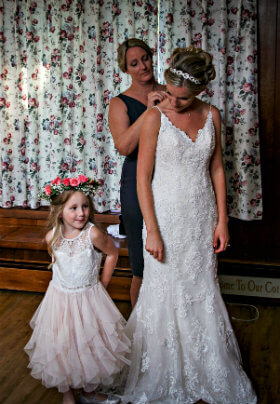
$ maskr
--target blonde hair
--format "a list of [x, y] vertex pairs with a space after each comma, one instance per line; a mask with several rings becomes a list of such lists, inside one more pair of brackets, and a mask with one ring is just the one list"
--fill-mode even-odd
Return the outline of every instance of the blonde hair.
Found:
[[126, 40], [119, 46], [118, 51], [118, 65], [121, 71], [125, 73], [127, 70], [126, 58], [126, 54], [128, 49], [134, 47], [139, 47], [145, 50], [150, 57], [152, 58], [153, 56], [153, 52], [151, 48], [143, 41], [137, 38], [131, 38]]
[[[212, 63], [212, 56], [207, 52], [193, 46], [190, 46], [186, 48], [176, 48], [173, 52], [170, 61], [170, 67], [164, 71], [164, 75], [166, 82], [177, 87], [186, 87], [193, 93], [197, 94], [203, 91], [208, 83], [215, 78], [216, 74], [214, 66]], [[199, 81], [199, 84], [189, 80], [171, 71], [172, 68], [191, 75], [195, 79]]]
[[[82, 192], [75, 190], [67, 190], [53, 197], [51, 201], [51, 208], [48, 220], [48, 231], [54, 229], [54, 231], [50, 240], [47, 244], [47, 248], [49, 253], [52, 258], [52, 262], [49, 266], [50, 269], [55, 262], [55, 258], [53, 248], [60, 235], [60, 227], [63, 223], [62, 218], [62, 213], [65, 205], [72, 195], [76, 192]], [[85, 195], [88, 200], [89, 206], [89, 221], [94, 222], [94, 209], [92, 201], [90, 197]]]

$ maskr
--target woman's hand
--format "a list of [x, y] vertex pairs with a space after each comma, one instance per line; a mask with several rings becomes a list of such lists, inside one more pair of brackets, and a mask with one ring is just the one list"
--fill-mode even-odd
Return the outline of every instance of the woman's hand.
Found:
[[167, 95], [165, 91], [153, 91], [148, 94], [148, 102], [147, 107], [148, 111], [150, 109], [162, 101], [167, 97]]
[[163, 243], [162, 239], [158, 230], [156, 229], [157, 230], [152, 230], [148, 232], [146, 242], [145, 248], [153, 257], [159, 261], [163, 261], [163, 249], [164, 251]]
[[214, 232], [213, 246], [214, 248], [215, 253], [218, 253], [226, 250], [229, 240], [229, 235], [227, 221], [223, 221], [225, 222], [218, 222], [218, 223]]

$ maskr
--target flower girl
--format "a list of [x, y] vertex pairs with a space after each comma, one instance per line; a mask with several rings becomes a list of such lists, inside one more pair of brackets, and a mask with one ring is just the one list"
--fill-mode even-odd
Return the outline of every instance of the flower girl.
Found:
[[[53, 276], [44, 298], [31, 320], [31, 326], [34, 330], [30, 339], [25, 348], [30, 360], [31, 375], [37, 379], [41, 379], [43, 385], [49, 388], [56, 387], [63, 395], [63, 404], [75, 404], [74, 389], [83, 389], [78, 398], [80, 403], [92, 403], [115, 404], [121, 402], [117, 396], [96, 393], [96, 389], [112, 387], [117, 383], [118, 375], [129, 362], [127, 358], [130, 348], [130, 342], [124, 333], [125, 321], [107, 293], [106, 288], [110, 281], [118, 256], [117, 250], [111, 239], [93, 224], [93, 208], [90, 196], [98, 183], [80, 174], [77, 178], [57, 178], [45, 187], [42, 197], [51, 201], [51, 210], [49, 220], [49, 231], [46, 236], [49, 251], [52, 257]], [[99, 280], [99, 274], [102, 252], [106, 255], [103, 272]]]

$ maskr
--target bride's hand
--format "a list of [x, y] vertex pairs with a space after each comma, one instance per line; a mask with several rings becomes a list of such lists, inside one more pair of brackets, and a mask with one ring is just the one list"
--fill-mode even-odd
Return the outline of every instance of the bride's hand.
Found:
[[223, 223], [218, 223], [214, 232], [213, 246], [214, 248], [215, 253], [218, 253], [226, 250], [227, 247], [229, 242], [229, 238], [228, 226], [226, 222], [221, 222]]
[[153, 257], [159, 261], [163, 261], [163, 249], [164, 251], [163, 243], [162, 239], [158, 230], [152, 230], [148, 232], [146, 242], [145, 248]]
[[165, 99], [167, 95], [165, 91], [153, 91], [148, 94], [148, 99], [147, 110], [151, 109], [153, 107]]

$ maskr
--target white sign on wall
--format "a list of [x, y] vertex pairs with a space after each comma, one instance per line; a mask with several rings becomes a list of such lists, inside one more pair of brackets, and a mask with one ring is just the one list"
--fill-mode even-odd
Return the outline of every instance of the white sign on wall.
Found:
[[280, 278], [273, 278], [255, 277], [249, 276], [227, 275], [219, 275], [219, 281], [222, 293], [225, 294], [235, 295], [250, 296], [262, 297], [269, 298], [280, 298]]

